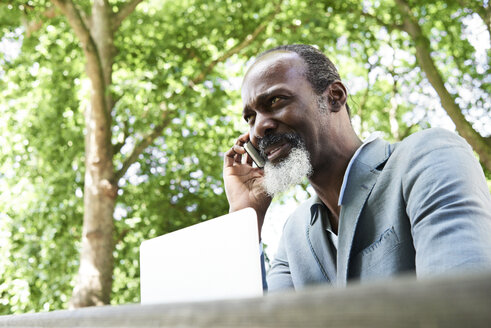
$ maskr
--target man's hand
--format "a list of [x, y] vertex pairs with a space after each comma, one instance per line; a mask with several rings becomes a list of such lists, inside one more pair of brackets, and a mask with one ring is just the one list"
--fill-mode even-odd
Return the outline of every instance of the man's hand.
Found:
[[272, 199], [264, 190], [262, 184], [264, 173], [263, 169], [252, 166], [252, 158], [246, 152], [243, 146], [249, 139], [249, 132], [240, 136], [237, 140], [234, 146], [225, 153], [223, 174], [226, 194], [230, 207], [230, 212], [234, 212], [251, 206], [256, 211], [258, 218], [259, 235], [260, 236], [265, 214], [270, 204]]

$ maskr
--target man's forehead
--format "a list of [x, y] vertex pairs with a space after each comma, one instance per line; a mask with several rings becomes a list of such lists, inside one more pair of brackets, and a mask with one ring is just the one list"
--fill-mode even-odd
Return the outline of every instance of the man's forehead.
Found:
[[270, 74], [271, 75], [277, 74], [280, 69], [286, 66], [289, 68], [296, 68], [300, 70], [305, 70], [305, 64], [299, 55], [294, 52], [283, 50], [278, 50], [266, 54], [258, 58], [251, 66], [246, 73], [243, 80], [243, 85], [248, 78], [258, 73], [262, 75], [263, 78], [267, 78]]

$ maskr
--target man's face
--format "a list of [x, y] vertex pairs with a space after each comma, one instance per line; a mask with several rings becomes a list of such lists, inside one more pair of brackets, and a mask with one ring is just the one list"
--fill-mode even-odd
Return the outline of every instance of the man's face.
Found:
[[[304, 177], [312, 172], [311, 162], [315, 165], [321, 152], [325, 127], [327, 125], [326, 116], [319, 108], [319, 96], [315, 94], [310, 84], [305, 77], [305, 63], [297, 54], [289, 52], [275, 52], [266, 55], [253, 65], [245, 76], [242, 88], [242, 97], [244, 105], [243, 115], [250, 128], [250, 138], [252, 142], [267, 159], [265, 170], [266, 181], [270, 177], [275, 176], [274, 180], [300, 170]], [[304, 149], [304, 155], [300, 155], [296, 149]], [[310, 167], [303, 170], [298, 166], [304, 166], [305, 163]], [[306, 156], [307, 163], [298, 156]], [[277, 174], [267, 172], [275, 170]], [[291, 176], [290, 180], [299, 180]], [[286, 185], [283, 181], [280, 185]], [[295, 159], [291, 159], [294, 154]], [[301, 181], [293, 181], [297, 183]]]

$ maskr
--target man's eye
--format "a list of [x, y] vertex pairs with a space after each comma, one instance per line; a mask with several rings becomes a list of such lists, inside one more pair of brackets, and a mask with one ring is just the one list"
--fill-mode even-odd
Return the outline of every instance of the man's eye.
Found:
[[247, 115], [245, 115], [244, 118], [247, 123], [249, 123], [253, 120], [254, 116], [255, 115], [249, 114]]
[[273, 105], [279, 101], [280, 99], [281, 101], [281, 98], [277, 96], [275, 96], [271, 98], [271, 105]]

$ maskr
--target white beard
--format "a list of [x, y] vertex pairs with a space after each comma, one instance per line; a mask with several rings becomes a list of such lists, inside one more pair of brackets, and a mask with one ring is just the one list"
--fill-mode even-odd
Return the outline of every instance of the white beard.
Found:
[[310, 162], [310, 157], [305, 147], [294, 147], [288, 156], [278, 164], [272, 164], [271, 162], [267, 161], [264, 168], [265, 175], [263, 183], [263, 186], [266, 192], [272, 197], [277, 194], [286, 191], [291, 186], [301, 183], [305, 177], [309, 177], [312, 173], [312, 166]]

